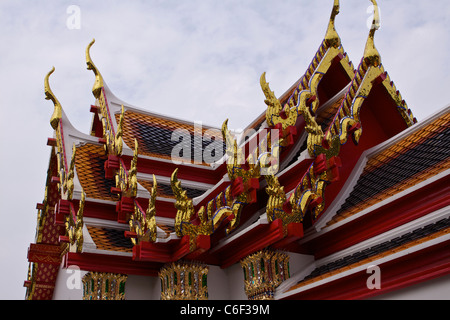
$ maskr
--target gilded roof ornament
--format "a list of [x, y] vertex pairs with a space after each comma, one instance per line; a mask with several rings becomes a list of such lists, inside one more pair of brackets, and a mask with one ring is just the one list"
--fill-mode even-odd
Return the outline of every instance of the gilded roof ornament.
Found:
[[129, 170], [126, 169], [125, 164], [121, 161], [120, 167], [115, 177], [116, 183], [116, 187], [122, 191], [122, 196], [132, 198], [136, 197], [137, 193], [138, 186], [137, 175], [138, 145], [137, 139], [134, 140], [135, 145], [133, 157], [130, 166]]
[[339, 13], [340, 7], [339, 0], [334, 0], [334, 3], [329, 22], [325, 37], [326, 44], [330, 47], [335, 47], [335, 48], [339, 47], [341, 43], [340, 38], [335, 28], [335, 18]]
[[52, 116], [50, 120], [50, 124], [55, 131], [57, 127], [62, 116], [62, 109], [61, 105], [51, 89], [49, 83], [49, 78], [51, 74], [55, 71], [55, 67], [52, 67], [51, 71], [46, 75], [44, 80], [45, 94], [45, 98], [46, 100], [50, 100], [53, 102], [54, 106], [54, 111]]
[[227, 217], [233, 214], [233, 210], [229, 205], [232, 200], [229, 192], [226, 192], [226, 197], [225, 199], [222, 192], [217, 198], [210, 201], [207, 206], [206, 216], [205, 213], [205, 207], [203, 206], [197, 211], [197, 215], [201, 223], [197, 225], [190, 222], [195, 215], [195, 211], [192, 199], [188, 198], [186, 191], [181, 186], [181, 182], [177, 179], [178, 169], [177, 167], [172, 174], [171, 179], [171, 186], [176, 199], [175, 206], [178, 211], [175, 220], [175, 229], [178, 236], [182, 236], [187, 234], [195, 237], [199, 235], [211, 235]]
[[161, 300], [207, 300], [208, 296], [207, 275], [208, 275], [209, 267], [195, 262], [174, 262], [161, 268], [158, 274], [161, 284]]
[[95, 39], [93, 39], [89, 44], [87, 47], [86, 52], [86, 59], [87, 69], [93, 71], [95, 75], [95, 82], [92, 91], [94, 97], [98, 99], [100, 96], [102, 87], [104, 86], [103, 81], [103, 79], [99, 71], [93, 62], [90, 56], [90, 50], [91, 46], [95, 43]]
[[175, 206], [177, 213], [175, 219], [175, 230], [177, 235], [180, 236], [187, 234], [183, 227], [187, 226], [191, 226], [191, 228], [196, 230], [188, 230], [188, 233], [195, 235], [202, 234], [206, 235], [209, 234], [208, 230], [208, 226], [205, 225], [198, 227], [191, 225], [190, 222], [194, 215], [195, 211], [192, 199], [187, 196], [187, 192], [181, 186], [181, 182], [177, 179], [178, 169], [177, 167], [171, 175], [171, 187], [176, 199]]
[[284, 205], [287, 199], [286, 194], [283, 187], [280, 183], [277, 176], [272, 174], [270, 175], [266, 175], [265, 177], [267, 184], [266, 191], [269, 196], [266, 207], [266, 211], [268, 220], [272, 222], [280, 218], [284, 227], [291, 223], [299, 223], [303, 221], [303, 214], [298, 212], [286, 212], [284, 209]]
[[146, 213], [146, 217], [145, 221], [146, 225], [149, 235], [150, 239], [152, 242], [156, 241], [156, 208], [157, 186], [157, 181], [155, 175], [153, 175], [153, 183], [152, 190], [150, 195], [148, 209], [147, 207]]
[[231, 134], [228, 128], [228, 119], [226, 119], [222, 125], [221, 131], [223, 138], [226, 143], [226, 154], [228, 155], [227, 164], [227, 170], [229, 179], [232, 180], [236, 178], [238, 173], [241, 169], [240, 164], [244, 163], [244, 156], [241, 149], [237, 147], [237, 142]]
[[290, 278], [289, 263], [290, 258], [288, 254], [284, 252], [276, 251], [269, 249], [264, 249], [248, 256], [240, 261], [240, 263], [244, 273], [244, 288], [249, 300], [273, 300], [276, 288], [284, 281]]
[[113, 150], [114, 148], [114, 153], [117, 155], [121, 155], [123, 150], [123, 132], [124, 112], [124, 107], [122, 104], [121, 109], [121, 113], [117, 127], [117, 131], [115, 136]]
[[125, 300], [125, 291], [126, 283], [128, 275], [114, 273], [94, 272], [89, 272], [82, 278], [83, 288], [83, 300]]
[[72, 156], [71, 158], [69, 170], [67, 174], [67, 179], [63, 182], [64, 186], [65, 187], [63, 188], [67, 190], [67, 196], [68, 200], [71, 200], [73, 196], [74, 184], [75, 167], [76, 147], [74, 142], [72, 149]]
[[264, 101], [268, 107], [266, 113], [266, 120], [269, 126], [274, 126], [278, 123], [282, 123], [282, 129], [286, 129], [287, 127], [295, 125], [297, 118], [297, 113], [295, 109], [291, 111], [291, 107], [289, 104], [285, 104], [284, 108], [276, 97], [274, 92], [270, 89], [269, 84], [266, 80], [266, 73], [264, 72], [260, 78], [260, 85], [266, 99]]
[[138, 202], [135, 202], [134, 211], [131, 215], [129, 221], [130, 231], [136, 233], [136, 236], [131, 238], [131, 240], [134, 245], [138, 245], [142, 241], [146, 241], [155, 242], [157, 237], [156, 214], [157, 183], [155, 175], [153, 175], [153, 184], [150, 196], [147, 210], [145, 212], [139, 204]]
[[376, 48], [374, 43], [374, 39], [375, 31], [380, 28], [380, 18], [378, 6], [376, 0], [370, 0], [372, 3], [374, 12], [373, 19], [368, 38], [366, 44], [364, 52], [364, 60], [367, 65], [378, 66], [381, 64], [381, 56]]
[[79, 203], [79, 208], [76, 214], [72, 212], [72, 213], [66, 216], [65, 226], [68, 237], [69, 237], [70, 245], [76, 245], [76, 252], [82, 252], [83, 242], [83, 215], [85, 203], [86, 195], [82, 189], [81, 195], [81, 199]]

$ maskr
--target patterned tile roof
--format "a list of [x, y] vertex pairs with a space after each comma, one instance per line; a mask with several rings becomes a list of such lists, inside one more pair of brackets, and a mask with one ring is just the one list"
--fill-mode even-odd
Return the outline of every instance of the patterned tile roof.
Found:
[[[87, 228], [90, 235], [95, 244], [97, 249], [101, 250], [132, 253], [133, 245], [129, 238], [124, 237], [124, 230], [117, 230], [119, 229], [101, 227], [91, 226], [88, 225]], [[161, 229], [166, 234], [161, 238], [166, 238], [170, 236], [171, 233], [175, 232], [175, 228], [172, 226], [157, 223], [157, 227]]]
[[[175, 197], [173, 193], [171, 185], [158, 182], [157, 185], [157, 196], [160, 197], [168, 198], [172, 198], [174, 199]], [[205, 192], [205, 190], [183, 187], [183, 188], [186, 192], [188, 197], [192, 199], [201, 195]], [[140, 184], [150, 192], [151, 192], [153, 184], [151, 181], [145, 180], [138, 180], [139, 184]]]
[[[171, 139], [175, 130], [179, 129], [187, 130], [191, 136], [188, 147], [191, 149], [190, 159], [194, 162], [194, 124], [187, 124], [180, 121], [170, 120], [160, 117], [130, 111], [126, 111], [124, 115], [123, 134], [123, 139], [128, 146], [134, 146], [134, 139], [138, 139], [139, 149], [139, 154], [143, 155], [171, 160], [172, 151], [176, 145], [180, 144], [180, 140], [172, 141]], [[202, 135], [209, 138], [202, 139], [202, 155], [205, 147], [211, 144], [208, 128], [202, 126]], [[226, 151], [220, 129], [215, 129], [214, 141], [222, 142], [222, 152], [221, 157]], [[120, 114], [116, 114], [116, 121], [119, 121]], [[209, 165], [203, 161], [202, 165]], [[220, 150], [219, 145], [215, 150]]]
[[125, 252], [132, 252], [133, 245], [129, 238], [125, 238], [123, 230], [119, 230], [110, 228], [87, 226], [89, 233], [97, 248], [97, 249], [102, 250], [114, 251]]
[[398, 142], [368, 159], [367, 163], [354, 188], [334, 217], [326, 224], [329, 226], [369, 207], [441, 172], [450, 168], [450, 111], [425, 127], [407, 136]]
[[107, 156], [104, 150], [104, 147], [100, 145], [86, 144], [77, 147], [75, 162], [76, 169], [78, 178], [82, 187], [88, 198], [117, 201], [119, 197], [115, 194], [111, 193], [111, 187], [115, 187], [115, 182], [111, 179], [105, 179], [105, 175], [104, 164], [107, 159]]

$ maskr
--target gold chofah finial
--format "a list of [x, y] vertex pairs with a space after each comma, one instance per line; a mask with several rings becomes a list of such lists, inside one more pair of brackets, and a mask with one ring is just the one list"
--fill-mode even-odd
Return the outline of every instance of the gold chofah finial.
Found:
[[380, 28], [380, 18], [378, 6], [376, 0], [369, 0], [372, 2], [374, 11], [373, 20], [371, 26], [364, 53], [364, 59], [367, 65], [378, 66], [381, 64], [381, 56], [376, 48], [374, 43], [374, 39], [375, 31]]
[[103, 83], [103, 79], [100, 73], [90, 57], [90, 49], [95, 42], [94, 38], [89, 44], [86, 50], [86, 57], [87, 69], [93, 71], [95, 75], [95, 82], [92, 91], [94, 97], [98, 99], [100, 96], [101, 90], [104, 85]]
[[49, 84], [49, 78], [51, 74], [55, 71], [55, 67], [52, 67], [51, 71], [46, 75], [44, 80], [45, 94], [45, 98], [46, 100], [50, 100], [53, 102], [54, 106], [54, 111], [52, 116], [50, 120], [50, 124], [55, 131], [57, 127], [62, 116], [62, 109], [61, 105], [52, 91]]
[[325, 41], [326, 41], [329, 47], [339, 47], [340, 43], [340, 38], [335, 28], [335, 18], [339, 13], [340, 6], [339, 1], [340, 0], [334, 0], [334, 3], [329, 23], [325, 37]]

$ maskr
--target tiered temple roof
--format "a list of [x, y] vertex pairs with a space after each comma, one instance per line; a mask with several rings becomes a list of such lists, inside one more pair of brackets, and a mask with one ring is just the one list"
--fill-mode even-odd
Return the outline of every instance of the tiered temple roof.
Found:
[[[366, 297], [373, 293], [349, 291], [345, 294], [330, 284], [331, 280], [337, 283], [368, 262], [381, 259], [389, 264], [387, 256], [399, 253], [420, 244], [420, 250], [426, 250], [424, 242], [448, 234], [448, 210], [440, 213], [427, 223], [426, 214], [448, 207], [449, 129], [450, 120], [448, 108], [419, 125], [382, 65], [380, 56], [374, 44], [374, 35], [379, 26], [378, 8], [374, 0], [374, 18], [363, 55], [356, 70], [344, 50], [335, 27], [335, 20], [339, 12], [339, 1], [335, 0], [326, 34], [305, 73], [278, 99], [270, 89], [265, 73], [259, 79], [268, 110], [248, 126], [242, 139], [229, 131], [227, 120], [221, 128], [212, 128], [138, 109], [114, 96], [91, 58], [92, 41], [86, 49], [86, 65], [96, 76], [92, 91], [96, 102], [90, 108], [93, 118], [90, 134], [81, 133], [71, 125], [50, 86], [50, 72], [45, 79], [46, 98], [52, 100], [55, 109], [50, 121], [56, 135], [47, 141], [51, 149], [44, 201], [38, 205], [38, 223], [35, 243], [30, 245], [28, 256], [29, 270], [26, 299], [48, 299], [52, 297], [59, 266], [69, 267], [75, 265], [85, 271], [106, 272], [154, 276], [167, 263], [193, 260], [225, 268], [260, 250], [268, 248], [315, 256], [314, 264], [281, 285], [274, 298], [305, 298]], [[408, 233], [382, 236], [408, 223]], [[429, 255], [441, 254], [439, 243], [434, 245]], [[392, 277], [401, 279], [392, 266]], [[436, 274], [444, 274], [445, 262]], [[206, 152], [214, 161], [205, 161]]]

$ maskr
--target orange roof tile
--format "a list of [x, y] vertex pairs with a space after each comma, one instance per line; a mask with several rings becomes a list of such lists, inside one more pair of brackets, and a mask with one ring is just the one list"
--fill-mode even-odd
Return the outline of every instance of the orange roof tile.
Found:
[[344, 219], [417, 184], [450, 168], [450, 113], [447, 113], [423, 128], [407, 136], [393, 145], [372, 156], [368, 161], [354, 188], [334, 217], [327, 223], [326, 227]]
[[105, 179], [104, 163], [108, 159], [103, 146], [91, 144], [85, 144], [76, 148], [76, 154], [75, 165], [78, 178], [82, 187], [88, 198], [117, 201], [119, 197], [115, 194], [111, 193], [111, 187], [115, 187], [115, 183], [114, 180]]
[[125, 238], [123, 230], [110, 229], [101, 227], [87, 226], [89, 233], [97, 248], [97, 249], [102, 250], [114, 251], [125, 252], [132, 252], [133, 245], [130, 239]]
[[[134, 139], [137, 139], [139, 146], [139, 154], [164, 159], [171, 160], [171, 154], [174, 146], [180, 143], [179, 141], [172, 141], [171, 138], [175, 130], [186, 130], [193, 137], [195, 128], [193, 124], [189, 124], [179, 121], [171, 120], [146, 114], [139, 113], [131, 111], [125, 111], [124, 115], [123, 130], [123, 139], [128, 146], [134, 146]], [[203, 137], [209, 137], [202, 140], [202, 148], [211, 143], [209, 139], [211, 133], [210, 128], [202, 126], [202, 133]], [[215, 129], [213, 140], [222, 142], [223, 149], [221, 156], [225, 151], [225, 146], [220, 129]], [[116, 121], [119, 122], [120, 114], [116, 114]], [[193, 138], [191, 138], [190, 147], [193, 148]], [[191, 158], [194, 158], [194, 152], [191, 152]], [[209, 164], [202, 162], [203, 166]]]

